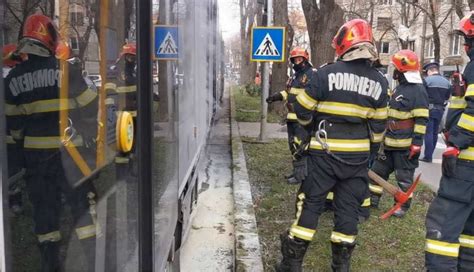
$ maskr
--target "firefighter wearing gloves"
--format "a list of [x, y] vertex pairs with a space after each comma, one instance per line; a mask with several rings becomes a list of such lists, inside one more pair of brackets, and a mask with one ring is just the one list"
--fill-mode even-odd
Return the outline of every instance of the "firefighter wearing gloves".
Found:
[[[23, 148], [23, 143], [22, 139], [14, 139], [11, 134], [8, 125], [6, 131], [7, 135], [6, 138], [7, 149], [8, 171], [9, 182], [8, 186], [9, 192], [9, 207], [14, 214], [20, 214], [22, 211], [22, 201], [21, 180], [23, 179], [24, 171]], [[6, 78], [12, 68], [23, 61], [22, 56], [16, 54], [17, 46], [16, 44], [8, 44], [3, 46], [2, 50], [3, 62], [3, 78]]]
[[[443, 154], [442, 169], [442, 175], [437, 195], [429, 207], [426, 219], [426, 237], [425, 254], [426, 267], [428, 271], [474, 271], [474, 214], [473, 210], [474, 160], [474, 23], [474, 13], [460, 20], [458, 33], [464, 36], [466, 53], [471, 58], [464, 71], [465, 84], [461, 80], [458, 85], [453, 87], [453, 92], [447, 118], [446, 127], [448, 131], [447, 148]], [[466, 91], [462, 86], [468, 86]]]
[[[372, 166], [372, 170], [384, 179], [387, 180], [392, 172], [395, 172], [395, 177], [401, 190], [406, 192], [412, 184], [415, 170], [418, 166], [418, 160], [423, 142], [425, 132], [429, 114], [428, 107], [428, 97], [419, 71], [420, 67], [418, 57], [413, 51], [407, 50], [402, 50], [391, 56], [391, 62], [395, 69], [393, 73], [393, 79], [398, 81], [399, 84], [393, 92], [389, 101], [389, 105], [387, 129], [385, 134], [383, 148], [379, 153], [376, 160]], [[383, 188], [375, 184], [370, 185], [371, 195], [371, 206], [378, 207]], [[399, 208], [393, 215], [397, 217], [403, 217], [410, 207], [411, 198]]]
[[[293, 65], [294, 75], [288, 79], [286, 89], [278, 93], [276, 93], [266, 99], [267, 103], [271, 103], [277, 101], [285, 101], [288, 111], [286, 119], [287, 124], [288, 142], [290, 151], [293, 156], [296, 152], [298, 148], [295, 139], [296, 131], [302, 127], [297, 123], [297, 119], [293, 106], [296, 101], [296, 96], [302, 92], [315, 71], [309, 61], [309, 55], [306, 49], [295, 47], [290, 53], [290, 60]], [[298, 176], [293, 171], [289, 176], [287, 180], [289, 184], [296, 184], [301, 182]]]
[[[26, 173], [25, 178], [28, 195], [33, 207], [33, 217], [41, 258], [41, 271], [58, 271], [60, 266], [59, 257], [59, 247], [61, 238], [60, 227], [60, 216], [62, 208], [61, 195], [65, 196], [67, 202], [70, 206], [73, 219], [74, 232], [80, 241], [90, 267], [86, 272], [94, 268], [96, 224], [89, 207], [95, 202], [95, 192], [91, 183], [87, 182], [74, 188], [73, 184], [78, 180], [70, 180], [67, 173], [72, 168], [67, 168], [62, 164], [72, 160], [63, 156], [61, 149], [67, 144], [75, 145], [79, 150], [87, 137], [72, 132], [65, 142], [60, 128], [60, 112], [68, 111], [70, 120], [75, 120], [74, 128], [79, 132], [82, 121], [91, 120], [90, 124], [96, 123], [97, 115], [97, 94], [89, 89], [82, 77], [80, 70], [70, 66], [69, 73], [68, 100], [66, 104], [61, 103], [61, 71], [55, 53], [60, 38], [56, 27], [50, 18], [39, 14], [33, 14], [25, 20], [22, 37], [17, 48], [19, 53], [27, 54], [28, 59], [13, 68], [5, 79], [6, 89], [5, 93], [7, 121], [11, 134], [15, 140], [23, 140]], [[86, 125], [88, 131], [94, 131], [94, 126]], [[74, 127], [69, 126], [71, 132]]]
[[298, 121], [306, 130], [299, 136], [303, 146], [307, 146], [307, 152], [302, 154], [297, 167], [303, 168], [308, 174], [297, 194], [296, 218], [289, 230], [280, 235], [283, 258], [276, 271], [301, 271], [303, 259], [308, 246], [316, 231], [319, 217], [322, 213], [327, 194], [332, 190], [334, 195], [335, 226], [331, 234], [332, 254], [332, 270], [337, 271], [349, 271], [351, 258], [358, 230], [358, 211], [368, 193], [368, 178], [367, 167], [371, 146], [378, 146], [382, 140], [387, 114], [387, 82], [384, 76], [371, 65], [378, 57], [373, 41], [371, 26], [365, 20], [355, 19], [346, 23], [339, 29], [332, 42], [338, 57], [337, 62], [321, 67], [309, 82], [304, 91], [297, 96], [297, 101], [294, 106]]

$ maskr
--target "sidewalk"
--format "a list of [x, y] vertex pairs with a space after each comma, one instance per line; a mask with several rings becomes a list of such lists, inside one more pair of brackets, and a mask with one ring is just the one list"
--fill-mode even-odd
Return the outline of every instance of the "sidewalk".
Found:
[[229, 92], [224, 92], [224, 102], [218, 110], [211, 131], [209, 142], [205, 148], [204, 157], [199, 168], [199, 191], [197, 208], [192, 220], [192, 225], [187, 238], [181, 250], [181, 271], [234, 271], [234, 243], [235, 238], [234, 223], [234, 206], [231, 165], [232, 165], [230, 139], [229, 108]]

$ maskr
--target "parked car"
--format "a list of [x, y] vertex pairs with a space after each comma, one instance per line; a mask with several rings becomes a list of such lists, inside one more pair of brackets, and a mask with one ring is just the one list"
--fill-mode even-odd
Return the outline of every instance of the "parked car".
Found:
[[101, 87], [101, 76], [98, 74], [89, 74], [87, 77], [93, 82], [96, 87]]

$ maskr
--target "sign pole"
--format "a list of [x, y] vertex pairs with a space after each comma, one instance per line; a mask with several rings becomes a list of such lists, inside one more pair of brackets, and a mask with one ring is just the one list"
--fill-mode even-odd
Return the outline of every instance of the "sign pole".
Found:
[[[258, 140], [261, 142], [267, 141], [267, 121], [268, 105], [265, 100], [269, 94], [269, 82], [270, 80], [269, 75], [270, 65], [268, 61], [263, 63], [262, 87], [261, 100], [261, 106], [262, 112], [261, 114], [260, 133]], [[273, 0], [267, 0], [267, 26], [273, 26]]]

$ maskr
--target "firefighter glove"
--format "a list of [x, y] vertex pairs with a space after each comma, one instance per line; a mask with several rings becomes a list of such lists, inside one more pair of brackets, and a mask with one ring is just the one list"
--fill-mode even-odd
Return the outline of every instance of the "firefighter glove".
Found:
[[412, 144], [411, 146], [410, 146], [408, 159], [410, 159], [410, 160], [414, 158], [415, 157], [419, 156], [419, 155], [421, 151], [421, 146]]
[[307, 161], [308, 157], [306, 156], [302, 156], [302, 157], [298, 159], [293, 161], [294, 175], [294, 176], [298, 182], [302, 182], [308, 175], [308, 170]]
[[266, 98], [266, 102], [269, 103], [271, 103], [277, 101], [282, 101], [283, 99], [283, 97], [281, 93], [276, 93]]
[[457, 158], [460, 152], [458, 148], [453, 146], [449, 146], [444, 152], [442, 156], [442, 174], [447, 177], [451, 177], [455, 174], [456, 168], [456, 164]]

